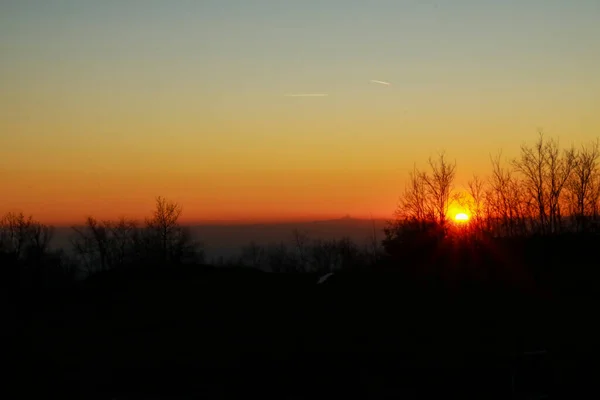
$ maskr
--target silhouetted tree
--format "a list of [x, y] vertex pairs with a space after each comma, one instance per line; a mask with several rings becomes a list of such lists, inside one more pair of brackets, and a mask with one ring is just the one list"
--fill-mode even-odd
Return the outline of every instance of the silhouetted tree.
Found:
[[515, 174], [513, 169], [502, 166], [501, 152], [495, 157], [491, 158], [492, 169], [492, 173], [489, 179], [489, 190], [487, 194], [487, 200], [490, 204], [490, 217], [493, 221], [492, 225], [496, 234], [502, 236], [514, 236], [520, 234], [524, 234], [526, 230], [525, 224], [527, 219], [527, 197], [523, 192], [524, 187], [522, 183]]
[[409, 172], [409, 182], [405, 188], [404, 192], [399, 201], [399, 205], [395, 212], [396, 219], [400, 220], [411, 219], [425, 223], [427, 221], [433, 221], [435, 218], [435, 211], [431, 200], [428, 194], [428, 189], [426, 181], [426, 174], [420, 171], [414, 165], [413, 171]]
[[429, 165], [431, 170], [429, 174], [424, 174], [423, 178], [427, 192], [429, 198], [438, 224], [442, 226], [446, 225], [449, 206], [453, 198], [453, 192], [456, 169], [456, 163], [451, 164], [445, 159], [445, 155], [442, 151], [437, 160], [429, 158]]
[[377, 234], [377, 230], [375, 225], [375, 221], [371, 217], [372, 227], [372, 232], [366, 239], [364, 249], [364, 253], [370, 265], [376, 265], [382, 256], [382, 252], [381, 243], [379, 239]]
[[106, 221], [105, 225], [110, 234], [110, 255], [111, 263], [116, 267], [125, 266], [133, 262], [137, 225], [136, 221], [122, 217], [115, 221]]
[[13, 257], [15, 261], [21, 260], [29, 242], [30, 242], [31, 226], [33, 222], [32, 217], [26, 218], [23, 213], [16, 213], [10, 212], [5, 214], [0, 221], [0, 245], [3, 252]]
[[582, 147], [576, 154], [572, 173], [566, 184], [569, 200], [569, 210], [574, 220], [576, 231], [583, 232], [587, 230], [590, 218], [597, 218], [598, 212], [598, 205], [600, 194], [600, 180], [598, 164], [598, 160], [600, 156], [600, 149], [598, 139], [596, 141]]
[[534, 146], [530, 147], [525, 144], [521, 145], [521, 156], [513, 161], [514, 168], [523, 175], [523, 184], [529, 195], [535, 202], [538, 211], [539, 231], [543, 234], [555, 233], [559, 231], [561, 226], [561, 216], [560, 205], [561, 195], [565, 186], [569, 179], [575, 163], [575, 152], [573, 148], [566, 150], [561, 153], [558, 141], [551, 139], [547, 141], [540, 130], [538, 140]]
[[405, 189], [404, 194], [400, 199], [398, 208], [395, 213], [395, 220], [389, 222], [384, 231], [385, 237], [381, 244], [389, 254], [403, 252], [413, 252], [426, 247], [434, 246], [445, 237], [449, 206], [457, 197], [453, 191], [456, 167], [456, 163], [450, 164], [442, 151], [439, 155], [437, 160], [429, 159], [430, 172], [421, 172], [415, 167], [409, 175], [409, 183]]
[[292, 237], [298, 257], [298, 268], [304, 271], [308, 268], [309, 258], [309, 249], [308, 249], [310, 241], [309, 237], [306, 232], [302, 232], [295, 228], [292, 233]]
[[353, 268], [367, 261], [366, 254], [362, 253], [358, 246], [353, 242], [351, 238], [347, 237], [342, 237], [336, 241], [335, 245], [339, 256], [339, 264], [337, 267], [341, 269]]
[[315, 239], [310, 247], [310, 270], [314, 272], [323, 273], [338, 269], [340, 265], [340, 255], [334, 240], [327, 240]]
[[140, 229], [135, 221], [122, 217], [115, 221], [99, 221], [92, 217], [87, 217], [84, 227], [73, 227], [74, 235], [71, 240], [75, 253], [83, 266], [89, 274], [114, 268], [138, 265], [170, 265], [203, 262], [203, 254], [200, 243], [194, 241], [188, 229], [179, 225], [178, 221], [182, 208], [177, 204], [158, 197], [155, 210], [152, 217], [146, 219], [146, 225]]
[[301, 272], [298, 257], [292, 252], [288, 248], [285, 243], [276, 243], [268, 246], [266, 250], [266, 257], [268, 268], [274, 272]]
[[52, 239], [54, 232], [54, 227], [46, 225], [36, 221], [31, 220], [29, 226], [29, 243], [28, 256], [37, 260], [41, 259], [48, 253], [49, 245]]
[[22, 213], [9, 213], [0, 218], [0, 264], [7, 279], [6, 283], [16, 287], [31, 286], [38, 287], [50, 286], [70, 282], [74, 276], [75, 267], [73, 262], [63, 251], [50, 249], [50, 243], [53, 236], [54, 228], [34, 220], [32, 216], [27, 217]]
[[0, 251], [11, 256], [16, 261], [40, 259], [44, 257], [48, 251], [49, 244], [53, 236], [54, 228], [46, 225], [34, 220], [30, 215], [27, 219], [23, 213], [13, 213], [9, 212], [0, 219]]
[[151, 218], [146, 218], [146, 228], [152, 239], [154, 239], [160, 250], [160, 256], [164, 262], [168, 262], [170, 250], [174, 243], [180, 233], [180, 229], [178, 220], [182, 212], [182, 207], [178, 204], [167, 200], [159, 196], [156, 198], [155, 209]]
[[339, 239], [318, 239], [309, 241], [307, 237], [302, 237], [301, 241], [306, 260], [306, 264], [301, 264], [298, 254], [288, 250], [286, 243], [275, 243], [264, 246], [259, 245], [253, 242], [243, 247], [239, 263], [245, 266], [256, 268], [267, 269], [273, 272], [287, 272], [291, 273], [304, 272], [317, 272], [322, 273], [352, 267], [366, 263], [369, 259], [368, 248], [364, 253], [349, 237], [343, 237]]
[[385, 237], [382, 242], [382, 245], [387, 254], [404, 257], [408, 261], [416, 256], [429, 256], [438, 246], [445, 237], [445, 227], [437, 223], [437, 221], [419, 221], [413, 218], [409, 219], [390, 221], [384, 229]]
[[253, 268], [259, 269], [265, 264], [266, 258], [266, 252], [264, 248], [253, 241], [242, 248], [242, 252], [240, 261], [242, 265], [247, 266]]
[[152, 217], [146, 219], [146, 225], [141, 240], [145, 243], [148, 254], [155, 253], [158, 258], [164, 265], [202, 262], [204, 257], [201, 248], [201, 243], [193, 241], [189, 230], [181, 226], [178, 221], [182, 213], [182, 206], [175, 202], [169, 201], [159, 196], [156, 199], [156, 205]]
[[466, 205], [471, 215], [470, 227], [474, 233], [479, 234], [485, 230], [484, 223], [486, 219], [485, 199], [486, 191], [485, 182], [475, 174], [472, 179], [468, 183], [468, 191], [467, 191], [469, 198]]
[[108, 222], [101, 222], [91, 216], [87, 218], [83, 227], [71, 227], [75, 234], [71, 239], [72, 246], [78, 258], [87, 271], [89, 275], [95, 272], [108, 270], [112, 267], [110, 257], [110, 248], [111, 246], [109, 234], [109, 229], [107, 229]]

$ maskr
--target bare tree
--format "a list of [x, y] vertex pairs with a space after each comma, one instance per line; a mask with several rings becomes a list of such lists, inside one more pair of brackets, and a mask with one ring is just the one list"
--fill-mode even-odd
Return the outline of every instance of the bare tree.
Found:
[[536, 212], [535, 204], [530, 197], [522, 180], [515, 174], [509, 183], [509, 202], [514, 220], [512, 224], [512, 230], [513, 234], [522, 235], [526, 235], [530, 233], [534, 230], [534, 224]]
[[332, 240], [324, 240], [318, 239], [313, 241], [310, 250], [311, 267], [313, 271], [321, 273], [328, 272], [338, 269], [341, 265], [341, 260], [340, 253], [338, 250], [336, 241]]
[[524, 143], [521, 147], [521, 154], [520, 158], [513, 161], [514, 166], [524, 177], [524, 183], [529, 195], [533, 198], [537, 206], [539, 227], [540, 233], [545, 233], [548, 226], [548, 213], [547, 209], [548, 199], [548, 194], [545, 187], [546, 179], [546, 157], [543, 132], [539, 132], [539, 137], [538, 141], [533, 148], [527, 147]]
[[446, 225], [447, 219], [448, 209], [452, 199], [456, 169], [456, 163], [451, 164], [445, 159], [445, 155], [442, 151], [437, 160], [430, 158], [429, 163], [431, 170], [430, 174], [424, 174], [423, 178], [437, 222], [442, 226]]
[[395, 213], [395, 220], [389, 221], [384, 230], [384, 239], [381, 243], [388, 253], [397, 246], [406, 248], [411, 241], [434, 241], [443, 239], [446, 235], [446, 225], [449, 207], [452, 201], [459, 198], [453, 193], [456, 163], [450, 164], [442, 151], [437, 160], [429, 159], [430, 172], [421, 172], [415, 166], [409, 174], [409, 181], [399, 201], [398, 207]]
[[493, 225], [497, 227], [497, 234], [512, 236], [525, 233], [526, 209], [523, 203], [527, 201], [523, 196], [522, 184], [512, 169], [502, 166], [502, 152], [499, 152], [495, 157], [491, 157], [492, 173], [489, 179], [489, 185], [490, 189], [487, 200], [491, 206]]
[[399, 205], [396, 211], [396, 218], [400, 220], [405, 220], [410, 219], [422, 222], [435, 220], [435, 212], [431, 201], [428, 196], [428, 189], [426, 179], [426, 175], [414, 166], [413, 171], [409, 172], [409, 180], [408, 184], [405, 188], [403, 196], [400, 198]]
[[5, 214], [0, 221], [0, 246], [4, 252], [11, 255], [16, 261], [21, 260], [23, 256], [29, 241], [30, 227], [33, 222], [31, 217], [26, 218], [23, 213], [16, 213], [10, 212]]
[[308, 234], [297, 229], [294, 229], [292, 233], [292, 237], [298, 256], [299, 265], [299, 269], [304, 270], [308, 269], [309, 265], [309, 248], [310, 240]]
[[97, 221], [94, 217], [88, 217], [86, 222], [90, 232], [94, 244], [95, 244], [97, 252], [100, 262], [100, 269], [105, 270], [109, 269], [109, 239], [106, 225], [102, 222]]
[[381, 254], [381, 243], [378, 238], [376, 226], [375, 221], [371, 214], [372, 233], [366, 237], [365, 241], [364, 252], [368, 259], [371, 265], [375, 265], [379, 259]]
[[36, 221], [31, 221], [29, 228], [29, 249], [30, 255], [34, 256], [38, 260], [42, 258], [48, 251], [49, 244], [52, 239], [54, 231], [54, 227], [46, 225]]
[[267, 262], [269, 269], [273, 272], [296, 272], [297, 268], [297, 264], [296, 259], [288, 250], [287, 246], [283, 243], [279, 243], [277, 244], [271, 244], [267, 247], [266, 252], [266, 256]]
[[90, 274], [98, 270], [103, 271], [109, 269], [111, 265], [109, 256], [110, 252], [110, 245], [107, 226], [106, 222], [101, 222], [93, 217], [88, 216], [83, 227], [71, 227], [75, 234], [71, 239], [71, 243], [75, 252], [82, 263]]
[[252, 268], [258, 269], [262, 267], [266, 260], [267, 255], [264, 247], [263, 247], [253, 241], [242, 248], [241, 260], [240, 260], [243, 265], [246, 265]]
[[137, 225], [136, 221], [121, 216], [117, 221], [105, 221], [104, 223], [110, 235], [110, 253], [111, 263], [115, 266], [123, 266], [132, 261], [133, 251], [135, 244]]
[[575, 155], [575, 159], [573, 167], [573, 171], [566, 185], [569, 195], [569, 206], [571, 214], [574, 219], [576, 229], [584, 232], [587, 228], [588, 219], [595, 214], [596, 209], [600, 192], [597, 186], [599, 171], [598, 164], [598, 160], [600, 156], [600, 144], [597, 139], [596, 141], [582, 147]]
[[550, 215], [550, 228], [551, 232], [558, 232], [561, 228], [561, 221], [562, 217], [560, 208], [562, 192], [572, 173], [575, 162], [575, 150], [572, 146], [570, 149], [564, 150], [561, 155], [558, 141], [551, 140], [546, 144], [546, 149], [548, 156], [549, 205]]
[[359, 264], [359, 262], [364, 261], [363, 259], [366, 254], [362, 253], [360, 249], [354, 241], [350, 238], [346, 236], [341, 238], [334, 242], [339, 258], [339, 268], [346, 268], [354, 266]]
[[146, 218], [146, 228], [151, 235], [153, 239], [157, 240], [160, 247], [161, 256], [165, 262], [171, 261], [169, 255], [181, 231], [178, 221], [182, 211], [182, 207], [175, 202], [169, 201], [159, 196], [156, 198], [155, 209], [151, 218]]
[[183, 208], [177, 204], [158, 197], [156, 201], [156, 208], [152, 216], [146, 219], [145, 229], [139, 229], [136, 221], [122, 217], [115, 221], [99, 221], [92, 217], [87, 217], [84, 227], [73, 227], [74, 235], [71, 240], [75, 252], [82, 263], [90, 274], [98, 270], [104, 270], [136, 263], [141, 264], [156, 262], [171, 263], [194, 263], [203, 261], [203, 254], [200, 243], [193, 240], [189, 230], [179, 225], [178, 220]]
[[471, 214], [471, 225], [473, 226], [473, 230], [480, 233], [484, 228], [485, 204], [485, 182], [475, 174], [467, 184], [468, 188], [467, 191], [469, 198], [469, 202], [468, 207]]
[[21, 261], [27, 257], [30, 261], [39, 260], [47, 254], [49, 245], [53, 235], [53, 227], [46, 225], [34, 220], [32, 216], [27, 217], [22, 213], [15, 213], [9, 212], [0, 219], [0, 251], [9, 254], [16, 261]]
[[541, 234], [558, 232], [561, 224], [560, 202], [562, 192], [568, 180], [575, 164], [575, 153], [573, 148], [566, 150], [561, 153], [558, 141], [551, 139], [547, 141], [540, 130], [538, 140], [534, 146], [530, 147], [525, 144], [521, 145], [521, 156], [513, 161], [513, 166], [523, 177], [523, 182], [529, 195], [535, 202], [537, 209], [540, 230]]
[[598, 219], [600, 216], [600, 209], [599, 211], [600, 203], [600, 170], [599, 173], [594, 174], [591, 187], [590, 194], [590, 201], [589, 199], [591, 219], [594, 224], [598, 224]]

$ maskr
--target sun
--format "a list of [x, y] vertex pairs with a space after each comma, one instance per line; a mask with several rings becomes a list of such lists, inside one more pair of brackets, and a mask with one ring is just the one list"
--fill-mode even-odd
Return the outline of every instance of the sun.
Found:
[[469, 215], [465, 213], [461, 212], [462, 213], [457, 213], [455, 216], [455, 221], [465, 223], [463, 222], [468, 222], [469, 218]]

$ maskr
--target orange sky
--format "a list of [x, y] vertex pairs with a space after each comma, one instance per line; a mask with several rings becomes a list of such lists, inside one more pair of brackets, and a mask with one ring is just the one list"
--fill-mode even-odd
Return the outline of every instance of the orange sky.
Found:
[[[489, 169], [489, 155], [502, 148], [507, 157], [515, 156], [522, 140], [535, 141], [538, 127], [567, 144], [591, 141], [600, 134], [600, 31], [598, 2], [574, 2], [560, 6], [546, 2], [481, 2], [458, 0], [432, 8], [407, 1], [388, 2], [380, 9], [355, 1], [348, 10], [356, 24], [338, 12], [341, 1], [282, 3], [265, 0], [255, 2], [207, 1], [168, 7], [162, 2], [148, 0], [144, 9], [125, 3], [39, 2], [35, 8], [18, 2], [0, 4], [0, 49], [4, 55], [0, 68], [0, 213], [20, 210], [45, 222], [58, 224], [77, 223], [90, 214], [103, 219], [124, 215], [140, 219], [148, 215], [158, 194], [184, 204], [184, 220], [270, 220], [300, 218], [336, 218], [349, 214], [356, 217], [391, 217], [412, 163], [424, 167], [428, 157], [441, 150], [458, 162], [458, 187], [475, 172], [484, 175]], [[291, 93], [324, 93], [324, 97], [286, 97]], [[371, 80], [389, 81], [391, 85], [375, 84]]]

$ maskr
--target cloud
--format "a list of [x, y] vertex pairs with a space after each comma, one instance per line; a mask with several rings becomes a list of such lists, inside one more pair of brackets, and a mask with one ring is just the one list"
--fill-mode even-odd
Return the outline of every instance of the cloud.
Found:
[[387, 86], [391, 85], [391, 83], [383, 81], [377, 80], [371, 80], [370, 82], [379, 84], [384, 85], [389, 85]]
[[289, 97], [323, 97], [328, 96], [328, 94], [322, 93], [308, 93], [304, 94], [287, 94], [284, 96]]

